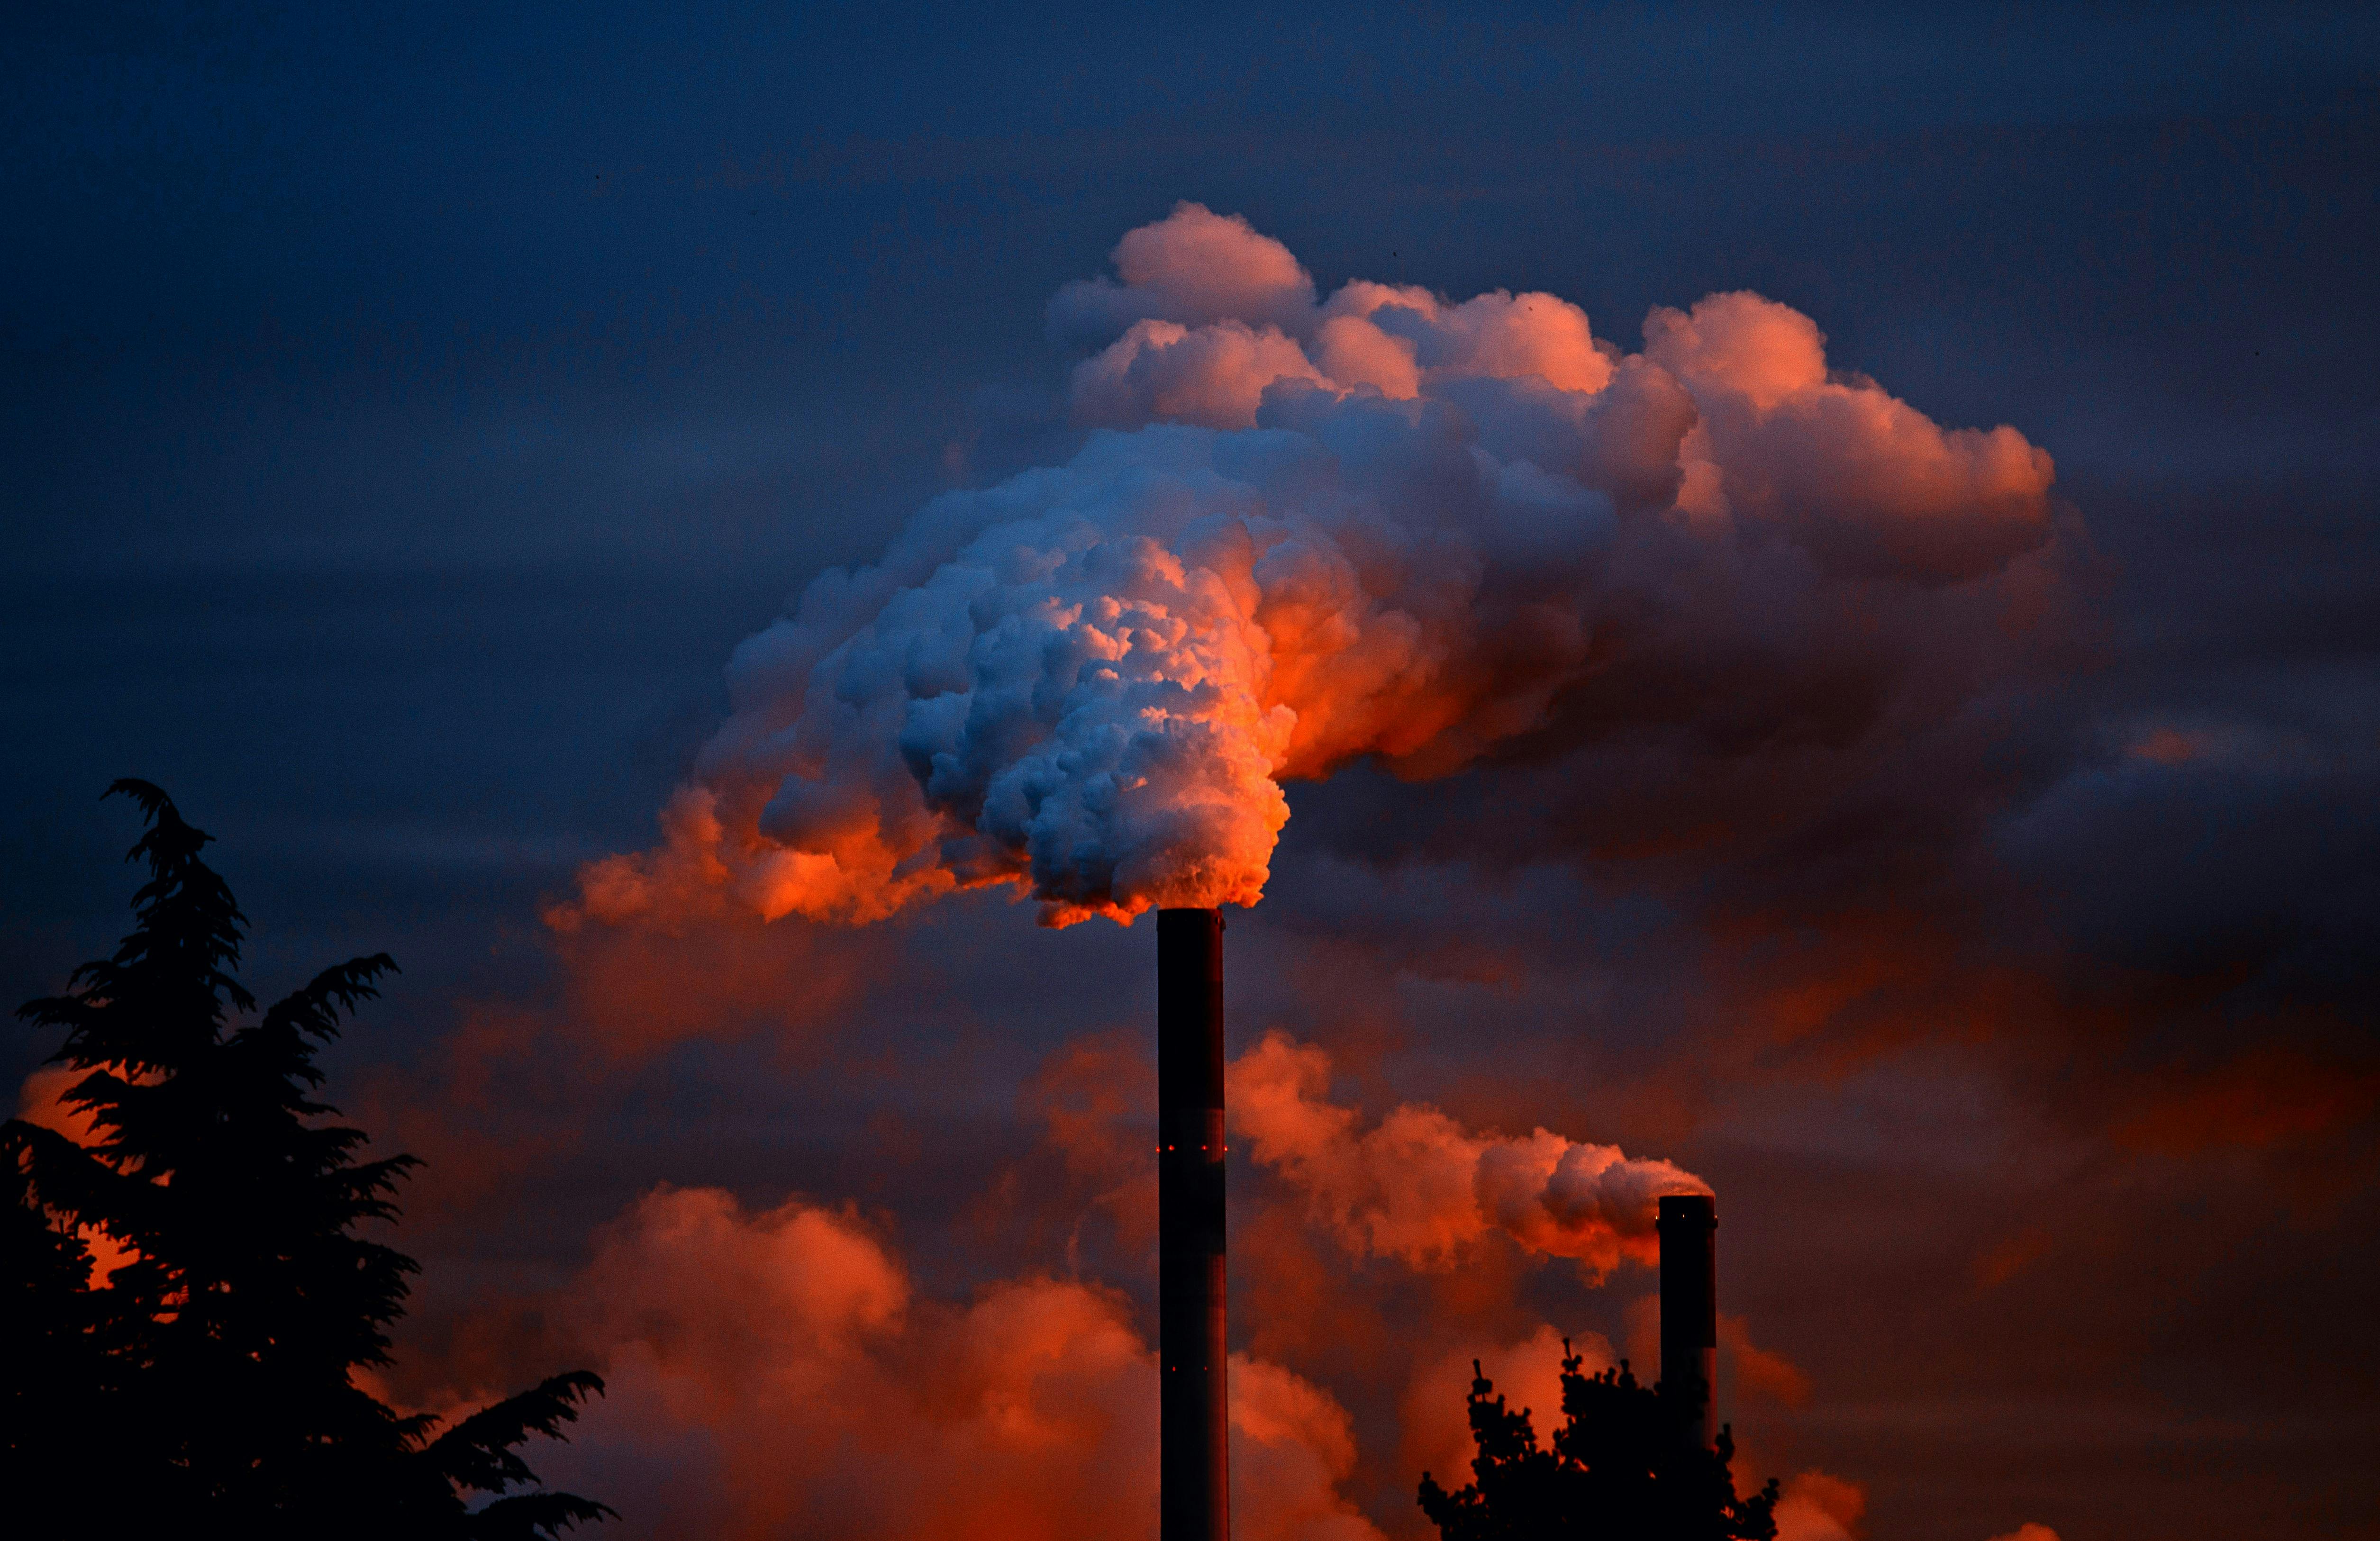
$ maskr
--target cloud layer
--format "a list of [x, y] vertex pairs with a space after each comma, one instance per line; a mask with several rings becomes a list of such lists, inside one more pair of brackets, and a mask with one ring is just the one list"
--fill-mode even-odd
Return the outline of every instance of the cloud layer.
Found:
[[[1088, 1282], [1034, 1275], [995, 1281], [961, 1302], [925, 1295], [887, 1241], [856, 1212], [793, 1201], [755, 1212], [722, 1190], [657, 1187], [600, 1232], [593, 1257], [576, 1280], [535, 1302], [528, 1341], [600, 1366], [611, 1390], [547, 1465], [601, 1486], [626, 1516], [624, 1535], [700, 1533], [726, 1538], [913, 1536], [1053, 1541], [1086, 1535], [1155, 1536], [1157, 1526], [1157, 1371], [1125, 1296]], [[1349, 1416], [1328, 1392], [1283, 1367], [1235, 1353], [1231, 1369], [1233, 1484], [1243, 1533], [1256, 1541], [1377, 1541], [1380, 1534], [1336, 1490], [1356, 1460]], [[441, 1406], [474, 1401], [473, 1388], [448, 1388]]]

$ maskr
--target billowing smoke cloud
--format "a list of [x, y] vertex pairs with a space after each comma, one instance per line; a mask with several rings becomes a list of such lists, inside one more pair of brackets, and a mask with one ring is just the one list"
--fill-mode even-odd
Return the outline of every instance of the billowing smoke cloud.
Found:
[[1229, 1067], [1226, 1103], [1232, 1129], [1258, 1165], [1274, 1170], [1305, 1197], [1310, 1217], [1353, 1255], [1396, 1257], [1419, 1268], [1449, 1268], [1490, 1232], [1501, 1232], [1535, 1252], [1576, 1259], [1597, 1280], [1625, 1258], [1657, 1258], [1656, 1204], [1661, 1195], [1710, 1192], [1705, 1183], [1664, 1160], [1630, 1159], [1615, 1147], [1573, 1142], [1541, 1128], [1518, 1138], [1473, 1134], [1435, 1108], [1408, 1103], [1366, 1131], [1356, 1110], [1327, 1100], [1331, 1067], [1327, 1052], [1274, 1032]]
[[1071, 462], [934, 501], [875, 565], [819, 576], [789, 616], [739, 648], [729, 670], [733, 712], [664, 814], [662, 848], [593, 865], [560, 921], [613, 921], [729, 901], [761, 915], [863, 923], [950, 889], [1002, 883], [1034, 896], [1051, 925], [1155, 906], [1255, 903], [1288, 812], [1280, 783], [1376, 756], [1404, 777], [1438, 776], [1552, 725], [1624, 739], [1765, 678], [1791, 712], [1841, 715], [1820, 697], [1849, 643], [1811, 618], [1917, 613], [1994, 581], [2053, 537], [2050, 459], [2010, 429], [1946, 431], [1867, 380], [1831, 371], [1811, 320], [1748, 292], [1651, 313], [1639, 354], [1596, 337], [1579, 309], [1549, 294], [1494, 292], [1455, 304], [1421, 289], [1353, 281], [1324, 300], [1288, 249], [1232, 219], [1187, 203], [1117, 247], [1117, 277], [1067, 285], [1050, 307], [1053, 335], [1096, 350], [1074, 372], [1069, 405], [1088, 436]]
[[[605, 1230], [583, 1276], [538, 1305], [541, 1354], [577, 1354], [607, 1376], [610, 1395], [541, 1464], [624, 1511], [623, 1535], [698, 1534], [730, 1538], [905, 1536], [1051, 1540], [1087, 1535], [1154, 1536], [1157, 1518], [1157, 1371], [1122, 1295], [1083, 1281], [1033, 1276], [995, 1283], [964, 1304], [924, 1297], [889, 1245], [856, 1215], [795, 1201], [755, 1213], [721, 1189], [654, 1190]], [[1378, 1541], [1379, 1534], [1337, 1489], [1357, 1456], [1348, 1414], [1328, 1392], [1282, 1367], [1235, 1354], [1230, 1371], [1236, 1526], [1257, 1541]], [[468, 1400], [450, 1391], [436, 1401], [443, 1411]]]

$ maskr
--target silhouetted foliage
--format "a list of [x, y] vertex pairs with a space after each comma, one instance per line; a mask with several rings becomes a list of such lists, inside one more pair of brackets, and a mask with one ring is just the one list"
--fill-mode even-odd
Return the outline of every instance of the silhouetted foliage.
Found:
[[1476, 1365], [1468, 1401], [1469, 1422], [1477, 1448], [1471, 1484], [1451, 1493], [1425, 1472], [1418, 1502], [1447, 1541], [1773, 1541], [1778, 1485], [1772, 1478], [1756, 1496], [1738, 1498], [1732, 1482], [1732, 1434], [1722, 1428], [1715, 1449], [1702, 1446], [1694, 1432], [1700, 1408], [1678, 1405], [1681, 1400], [1638, 1383], [1626, 1365], [1588, 1377], [1566, 1341], [1561, 1377], [1564, 1425], [1551, 1436], [1550, 1448], [1539, 1445], [1526, 1409], [1512, 1411]]
[[[414, 1260], [355, 1232], [364, 1220], [395, 1220], [394, 1192], [414, 1159], [358, 1159], [367, 1137], [310, 1095], [324, 1080], [314, 1055], [395, 965], [384, 954], [338, 964], [255, 1017], [255, 1000], [234, 977], [246, 922], [223, 880], [200, 858], [208, 840], [151, 783], [122, 780], [109, 790], [139, 801], [149, 827], [130, 854], [151, 871], [135, 900], [136, 928], [111, 957], [81, 965], [65, 995], [27, 1002], [18, 1016], [67, 1035], [51, 1061], [81, 1073], [64, 1098], [92, 1120], [90, 1145], [16, 1119], [0, 1130], [9, 1190], [0, 1229], [8, 1302], [0, 1349], [11, 1509], [31, 1534], [397, 1537], [541, 1538], [612, 1511], [576, 1495], [542, 1492], [515, 1449], [532, 1434], [556, 1435], [602, 1383], [589, 1372], [563, 1375], [438, 1431], [434, 1417], [400, 1415], [354, 1382], [355, 1369], [388, 1364], [388, 1327], [401, 1316]], [[103, 1235], [129, 1256], [95, 1287], [87, 1237]]]

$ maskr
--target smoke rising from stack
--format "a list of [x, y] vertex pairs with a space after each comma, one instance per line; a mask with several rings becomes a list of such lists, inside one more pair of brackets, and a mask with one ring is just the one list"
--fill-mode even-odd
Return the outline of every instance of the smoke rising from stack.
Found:
[[1454, 1267], [1481, 1239], [1499, 1232], [1535, 1253], [1577, 1259], [1588, 1278], [1599, 1280], [1625, 1258], [1648, 1263], [1657, 1256], [1656, 1207], [1669, 1195], [1707, 1195], [1707, 1184], [1668, 1161], [1629, 1159], [1616, 1147], [1572, 1141], [1539, 1127], [1524, 1138], [1474, 1133], [1432, 1106], [1406, 1103], [1366, 1130], [1357, 1110], [1328, 1101], [1331, 1065], [1326, 1052], [1274, 1031], [1231, 1065], [1228, 1077], [1230, 1125], [1258, 1166], [1272, 1170], [1305, 1196], [1310, 1219], [1354, 1256], [1390, 1256], [1427, 1270]]
[[729, 670], [733, 712], [664, 814], [662, 847], [594, 864], [561, 921], [666, 916], [724, 897], [762, 916], [865, 923], [953, 889], [1002, 884], [1038, 901], [1046, 923], [1257, 901], [1288, 812], [1281, 783], [1372, 756], [1409, 779], [1446, 774], [1523, 737], [1565, 724], [1613, 736], [1675, 724], [1754, 651], [1772, 676], [1810, 672], [1836, 642], [1815, 620], [1987, 581], [2053, 536], [2050, 459], [2011, 429], [1946, 431], [1867, 380], [1829, 371], [1817, 326], [1791, 309], [1742, 292], [1651, 313], [1638, 354], [1595, 336], [1583, 311], [1552, 295], [1495, 292], [1455, 304], [1420, 289], [1352, 281], [1325, 299], [1287, 249], [1234, 220], [1186, 204], [1117, 247], [1117, 276], [1067, 285], [1050, 307], [1054, 336], [1096, 350], [1075, 370], [1069, 406], [1089, 435], [1070, 462], [933, 501], [875, 565], [821, 575], [789, 616], [739, 648]]

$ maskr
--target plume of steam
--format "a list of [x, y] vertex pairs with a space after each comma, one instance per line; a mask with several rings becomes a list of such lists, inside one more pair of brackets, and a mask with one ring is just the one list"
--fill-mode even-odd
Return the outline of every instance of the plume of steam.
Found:
[[1357, 1110], [1327, 1100], [1331, 1068], [1327, 1052], [1275, 1031], [1228, 1067], [1226, 1106], [1232, 1127], [1258, 1164], [1274, 1170], [1305, 1195], [1310, 1217], [1354, 1256], [1394, 1256], [1418, 1268], [1447, 1268], [1490, 1232], [1500, 1232], [1535, 1252], [1575, 1259], [1598, 1280], [1625, 1258], [1649, 1261], [1658, 1256], [1657, 1201], [1662, 1195], [1709, 1192], [1707, 1184], [1667, 1161], [1631, 1159], [1615, 1147], [1573, 1142], [1541, 1128], [1519, 1139], [1471, 1133], [1434, 1107], [1400, 1106], [1374, 1127], [1361, 1130]]
[[1087, 438], [1071, 461], [929, 504], [875, 565], [820, 576], [789, 615], [739, 648], [729, 668], [733, 712], [664, 814], [660, 848], [594, 864], [559, 923], [675, 914], [726, 898], [761, 915], [865, 923], [950, 889], [1004, 883], [1039, 901], [1046, 923], [1257, 900], [1288, 809], [1280, 785], [1372, 755], [1407, 777], [1439, 776], [1570, 713], [1611, 734], [1673, 721], [1679, 698], [1708, 694], [1689, 645], [1664, 691], [1593, 689], [1600, 671], [1669, 615], [1768, 617], [1779, 674], [1796, 672], [1797, 612], [1859, 612], [1881, 589], [1923, 595], [1987, 582], [2051, 537], [2050, 458], [2011, 429], [1946, 431], [1867, 380], [1829, 371], [1817, 326], [1789, 308], [1741, 292], [1650, 314], [1639, 354], [1596, 337], [1583, 311], [1550, 294], [1495, 292], [1455, 303], [1421, 289], [1353, 281], [1324, 299], [1291, 252], [1238, 220], [1188, 203], [1118, 245], [1115, 276], [1066, 285], [1049, 310], [1054, 336], [1095, 350], [1075, 370], [1069, 403]]

